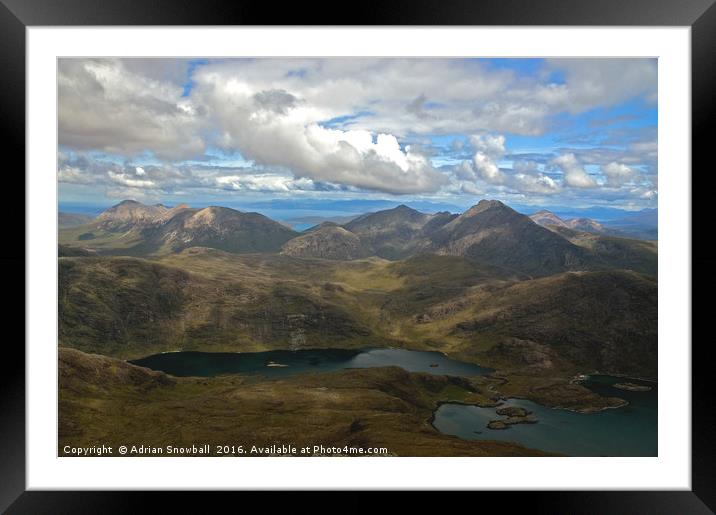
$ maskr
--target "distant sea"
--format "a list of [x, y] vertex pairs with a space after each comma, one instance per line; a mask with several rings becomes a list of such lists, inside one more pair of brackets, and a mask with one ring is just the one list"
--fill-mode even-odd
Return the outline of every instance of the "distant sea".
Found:
[[90, 215], [97, 215], [117, 203], [95, 204], [68, 202], [64, 202], [60, 201], [58, 207], [60, 212], [85, 214]]

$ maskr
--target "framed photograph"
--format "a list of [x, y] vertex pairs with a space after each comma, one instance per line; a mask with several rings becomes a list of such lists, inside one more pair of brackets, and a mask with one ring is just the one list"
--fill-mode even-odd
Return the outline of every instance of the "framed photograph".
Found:
[[[8, 256], [9, 281], [26, 300], [9, 306], [8, 321], [25, 317], [25, 349], [12, 343], [3, 388], [1, 509], [13, 513], [139, 512], [149, 491], [396, 490], [532, 491], [516, 498], [522, 509], [566, 513], [712, 513], [714, 446], [708, 345], [692, 337], [692, 262], [704, 270], [695, 285], [705, 291], [712, 286], [709, 254], [692, 256], [692, 224], [705, 223], [691, 208], [710, 205], [692, 198], [692, 162], [705, 158], [712, 134], [716, 9], [711, 2], [505, 2], [397, 3], [359, 10], [353, 19], [321, 23], [308, 11], [261, 12], [255, 3], [139, 2], [92, 3], [2, 0], [0, 40], [8, 86], [0, 93], [4, 135], [16, 163], [7, 192], [26, 222], [9, 221]], [[184, 495], [165, 502], [189, 506]]]

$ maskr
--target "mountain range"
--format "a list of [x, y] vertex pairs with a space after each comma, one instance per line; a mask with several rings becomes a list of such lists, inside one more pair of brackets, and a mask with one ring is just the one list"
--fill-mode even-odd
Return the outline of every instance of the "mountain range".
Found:
[[147, 205], [131, 200], [125, 200], [103, 212], [90, 223], [60, 230], [60, 243], [70, 246], [83, 246], [108, 255], [160, 255], [180, 251], [189, 247], [202, 246], [240, 253], [247, 252], [277, 252], [285, 242], [298, 235], [295, 231], [258, 213], [247, 213], [224, 207], [211, 206], [199, 209], [182, 204], [169, 208], [161, 204]]
[[404, 205], [359, 216], [342, 225], [327, 221], [300, 234], [258, 213], [244, 212], [224, 207], [191, 208], [183, 203], [171, 208], [160, 204], [148, 205], [127, 199], [105, 211], [87, 224], [60, 229], [60, 239], [65, 255], [85, 251], [107, 255], [160, 256], [179, 252], [190, 247], [207, 247], [234, 253], [282, 253], [292, 257], [338, 260], [364, 259], [371, 256], [391, 260], [399, 260], [422, 254], [459, 256], [535, 277], [573, 270], [597, 270], [611, 268], [626, 268], [649, 274], [656, 274], [656, 247], [651, 243], [597, 233], [600, 225], [592, 220], [578, 219], [563, 221], [550, 212], [542, 211], [530, 217], [521, 214], [498, 200], [483, 200], [460, 215], [447, 212], [426, 214]]
[[[267, 420], [273, 421], [275, 439], [287, 438], [286, 428], [294, 428], [294, 434], [336, 442], [346, 437], [384, 445], [390, 428], [390, 444], [407, 456], [418, 441], [426, 453], [447, 453], [450, 445], [461, 445], [459, 452], [527, 453], [518, 449], [492, 448], [493, 442], [469, 446], [458, 438], [440, 436], [427, 421], [436, 406], [451, 399], [468, 404], [510, 397], [528, 399], [546, 406], [593, 411], [614, 405], [618, 399], [599, 396], [574, 381], [575, 375], [595, 373], [658, 379], [658, 295], [656, 242], [582, 231], [566, 222], [546, 223], [550, 213], [540, 215], [542, 224], [496, 200], [483, 200], [461, 213], [424, 213], [404, 205], [361, 215], [342, 223], [326, 221], [299, 233], [261, 214], [214, 206], [199, 208], [123, 201], [82, 224], [59, 229], [58, 304], [60, 439], [62, 443], [117, 433], [118, 443], [143, 427], [142, 441], [193, 438], [198, 434], [224, 436], [236, 428], [242, 438], [264, 434]], [[245, 375], [202, 378], [176, 378], [126, 362], [160, 353], [182, 351], [246, 353], [276, 350], [363, 349], [368, 348], [431, 351], [494, 370], [489, 375], [470, 379], [410, 373], [394, 367], [311, 374], [277, 380]], [[186, 435], [175, 436], [175, 427], [189, 428]]]

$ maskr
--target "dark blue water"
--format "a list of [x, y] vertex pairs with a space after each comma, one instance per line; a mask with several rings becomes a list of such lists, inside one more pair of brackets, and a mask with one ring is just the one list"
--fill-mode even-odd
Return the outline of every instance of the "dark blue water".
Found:
[[[485, 375], [493, 370], [472, 364], [454, 360], [438, 352], [416, 351], [401, 349], [375, 349], [353, 350], [331, 349], [314, 349], [293, 351], [283, 350], [250, 353], [171, 352], [153, 355], [130, 362], [136, 365], [165, 372], [177, 376], [212, 376], [230, 374], [258, 374], [270, 377], [284, 377], [309, 372], [326, 372], [349, 368], [365, 368], [391, 366], [397, 366], [412, 372], [424, 372], [442, 375], [467, 376]], [[278, 364], [286, 366], [266, 366], [271, 363]]]
[[612, 384], [626, 380], [610, 376], [592, 376], [583, 384], [600, 395], [618, 397], [628, 401], [629, 405], [592, 414], [583, 414], [557, 409], [551, 409], [526, 400], [511, 399], [503, 405], [522, 407], [533, 412], [540, 421], [536, 424], [516, 424], [504, 430], [490, 430], [486, 426], [489, 421], [503, 418], [496, 414], [495, 409], [453, 404], [442, 404], [435, 414], [434, 425], [440, 432], [471, 440], [497, 440], [517, 442], [526, 447], [576, 456], [658, 456], [657, 412], [658, 398], [657, 384], [629, 379], [628, 382], [651, 386], [652, 390], [648, 392], [632, 392], [614, 388]]

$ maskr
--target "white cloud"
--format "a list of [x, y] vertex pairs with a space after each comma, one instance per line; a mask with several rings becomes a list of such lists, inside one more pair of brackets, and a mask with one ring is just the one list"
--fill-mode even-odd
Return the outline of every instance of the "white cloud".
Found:
[[107, 173], [111, 181], [124, 186], [136, 188], [153, 188], [157, 186], [153, 181], [149, 180], [144, 180], [136, 179], [124, 173], [119, 173], [112, 171], [108, 171]]
[[81, 169], [75, 166], [67, 165], [61, 165], [58, 171], [58, 181], [63, 183], [74, 184], [93, 184], [97, 182], [91, 175], [87, 174]]
[[502, 135], [473, 135], [470, 139], [471, 144], [475, 150], [473, 160], [475, 168], [479, 176], [488, 183], [495, 184], [501, 184], [505, 182], [505, 178], [504, 174], [499, 168], [496, 161], [505, 155], [505, 137]]
[[565, 59], [548, 59], [548, 67], [564, 75], [564, 84], [550, 84], [538, 87], [537, 97], [543, 99], [547, 104], [572, 113], [577, 113], [599, 106], [615, 105], [634, 97], [641, 97], [653, 102], [656, 98], [657, 88], [657, 59], [583, 58], [567, 58]]
[[554, 194], [560, 190], [559, 184], [550, 177], [542, 174], [536, 175], [524, 173], [515, 173], [512, 178], [516, 190], [522, 193], [535, 193], [547, 195]]
[[502, 135], [473, 135], [470, 139], [471, 144], [476, 151], [484, 154], [494, 159], [498, 159], [505, 154], [505, 137]]
[[[538, 135], [549, 129], [554, 114], [573, 114], [618, 104], [634, 97], [652, 101], [656, 94], [656, 59], [550, 59], [540, 72], [526, 75], [478, 60], [452, 59], [267, 59], [221, 59], [199, 66], [193, 73], [191, 91], [186, 96], [187, 60], [175, 59], [60, 59], [58, 79], [59, 142], [70, 151], [100, 151], [141, 163], [145, 152], [159, 159], [163, 166], [135, 166], [62, 164], [58, 169], [59, 181], [76, 184], [100, 184], [110, 189], [127, 188], [176, 191], [180, 188], [224, 188], [257, 191], [309, 191], [313, 188], [354, 188], [391, 194], [429, 194], [456, 189], [493, 190], [550, 195], [565, 186], [582, 189], [599, 186], [581, 164], [600, 166], [608, 186], [615, 188], [628, 184], [650, 187], [646, 173], [656, 173], [656, 141], [647, 139], [626, 143], [623, 149], [564, 150], [552, 163], [564, 172], [562, 182], [545, 173], [535, 164], [513, 163], [513, 169], [505, 168], [505, 134]], [[445, 174], [434, 167], [428, 154], [432, 135], [472, 134], [472, 160], [459, 162]], [[219, 148], [252, 164], [252, 174], [183, 167], [184, 159], [201, 159], [207, 148]], [[454, 141], [453, 152], [464, 153], [462, 136]], [[420, 144], [402, 145], [407, 139]]]
[[472, 163], [464, 160], [452, 168], [453, 175], [462, 182], [462, 191], [469, 192], [472, 188], [467, 181], [478, 182], [482, 181], [488, 185], [498, 188], [503, 192], [509, 192], [521, 194], [533, 194], [550, 195], [560, 191], [561, 187], [555, 180], [541, 172], [538, 165], [535, 161], [527, 161], [521, 160], [513, 162], [511, 169], [507, 168], [503, 169], [498, 166], [499, 160], [503, 159], [506, 153], [506, 139], [504, 135], [474, 135], [470, 137], [470, 143], [475, 152]]
[[[304, 124], [320, 122], [347, 115], [343, 126], [403, 136], [407, 134], [464, 133], [487, 131], [532, 135], [544, 132], [546, 118], [560, 112], [578, 112], [614, 104], [635, 96], [652, 97], [656, 90], [656, 60], [627, 59], [572, 59], [548, 60], [547, 69], [563, 73], [564, 82], [554, 83], [537, 74], [532, 77], [521, 76], [511, 70], [495, 68], [478, 61], [458, 59], [231, 59], [215, 61], [197, 68], [193, 78], [196, 85], [187, 98], [180, 82], [186, 81], [186, 59], [60, 59], [58, 83], [59, 91], [60, 142], [77, 148], [136, 153], [146, 150], [168, 157], [192, 155], [205, 149], [214, 115], [248, 109], [257, 117], [291, 110], [303, 113]], [[232, 101], [213, 110], [202, 101], [207, 90], [221, 94]], [[369, 114], [354, 117], [359, 111]]]
[[221, 133], [219, 144], [223, 149], [240, 151], [243, 156], [265, 166], [282, 167], [301, 177], [390, 193], [436, 192], [446, 181], [446, 177], [434, 168], [426, 157], [406, 147], [402, 150], [395, 135], [379, 133], [375, 136], [367, 130], [345, 130], [328, 128], [310, 120], [322, 115], [313, 108], [302, 105], [285, 108], [282, 113], [272, 111], [269, 117], [264, 111], [257, 112], [252, 108], [256, 93], [249, 84], [240, 85], [234, 80], [217, 83], [212, 75], [197, 79], [197, 95], [213, 114], [216, 126]]
[[60, 59], [58, 67], [58, 138], [60, 144], [78, 150], [96, 150], [124, 155], [136, 155], [149, 150], [161, 158], [174, 159], [185, 158], [202, 153], [206, 149], [200, 130], [204, 121], [190, 101], [181, 97], [182, 88], [170, 82], [156, 79], [129, 69], [124, 63], [132, 61], [109, 59]]
[[463, 182], [460, 186], [460, 192], [472, 195], [484, 195], [485, 191], [479, 188], [473, 183], [467, 182]]
[[592, 188], [597, 186], [596, 182], [585, 170], [574, 154], [570, 153], [556, 157], [551, 163], [561, 169], [564, 175], [564, 184], [576, 188]]
[[629, 181], [634, 177], [635, 173], [633, 169], [621, 163], [611, 162], [606, 165], [602, 166], [601, 170], [607, 179], [607, 185], [611, 186], [618, 187]]
[[314, 183], [309, 179], [294, 179], [290, 177], [272, 174], [260, 175], [250, 174], [252, 175], [227, 175], [216, 177], [216, 184], [223, 188], [228, 188], [233, 190], [256, 191], [285, 192], [300, 190], [314, 190]]

